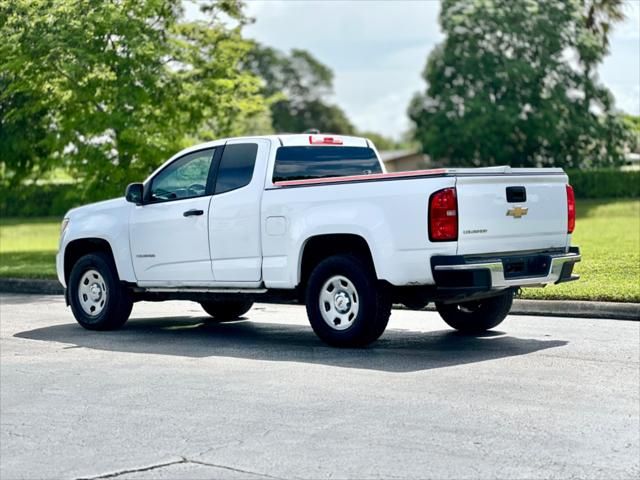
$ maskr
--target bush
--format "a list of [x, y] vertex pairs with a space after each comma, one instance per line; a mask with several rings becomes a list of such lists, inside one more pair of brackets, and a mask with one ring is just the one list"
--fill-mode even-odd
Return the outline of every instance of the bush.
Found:
[[76, 184], [46, 184], [42, 185], [31, 184], [22, 186], [18, 189], [3, 189], [0, 198], [0, 217], [31, 217], [54, 216], [62, 217], [70, 209], [88, 202], [84, 197], [84, 190]]
[[611, 198], [636, 198], [640, 197], [640, 171], [623, 171], [610, 169], [602, 170], [576, 170], [568, 171], [569, 179], [570, 184], [574, 187], [575, 194], [577, 198], [588, 198], [592, 199]]

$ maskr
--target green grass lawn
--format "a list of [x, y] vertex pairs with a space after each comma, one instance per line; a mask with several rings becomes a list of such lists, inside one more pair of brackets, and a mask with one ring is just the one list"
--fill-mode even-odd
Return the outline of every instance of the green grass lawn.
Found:
[[[585, 200], [577, 202], [577, 224], [572, 243], [581, 247], [583, 260], [574, 271], [582, 277], [579, 281], [557, 286], [549, 286], [543, 289], [524, 289], [523, 298], [606, 300], [615, 301], [640, 302], [640, 200]], [[40, 278], [55, 278], [55, 256], [61, 220], [52, 218], [30, 219], [0, 219], [0, 276], [7, 277]]]
[[1, 218], [0, 223], [0, 276], [5, 277], [38, 278], [55, 278], [55, 255], [58, 245], [61, 219], [55, 218]]
[[541, 288], [524, 289], [523, 298], [568, 299], [600, 300], [634, 302], [640, 302], [640, 200], [583, 200], [577, 202], [577, 220], [572, 242], [581, 248], [582, 262], [578, 263], [573, 272], [582, 277], [575, 282]]

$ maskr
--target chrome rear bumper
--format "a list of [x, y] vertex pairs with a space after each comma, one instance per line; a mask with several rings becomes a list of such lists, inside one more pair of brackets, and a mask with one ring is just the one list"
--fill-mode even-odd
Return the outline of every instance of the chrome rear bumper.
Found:
[[[438, 276], [449, 271], [444, 288], [462, 288], [467, 287], [476, 288], [483, 287], [491, 289], [501, 289], [513, 287], [531, 287], [577, 280], [578, 276], [572, 274], [573, 265], [582, 259], [578, 247], [571, 247], [569, 252], [564, 254], [541, 254], [525, 256], [520, 258], [541, 258], [548, 262], [548, 267], [545, 263], [546, 272], [542, 275], [510, 275], [505, 273], [505, 265], [508, 257], [491, 259], [484, 261], [472, 260], [468, 261], [463, 260], [458, 263], [448, 264], [433, 264], [435, 282], [439, 287]], [[488, 272], [489, 276], [487, 280], [486, 275], [461, 275], [462, 282], [468, 285], [455, 285], [455, 273], [471, 272]]]

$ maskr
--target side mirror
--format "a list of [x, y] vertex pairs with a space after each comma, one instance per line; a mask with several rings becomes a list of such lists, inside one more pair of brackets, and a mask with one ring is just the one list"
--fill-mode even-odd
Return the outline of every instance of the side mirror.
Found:
[[134, 203], [141, 206], [143, 197], [143, 183], [132, 183], [127, 186], [125, 193], [125, 197], [128, 202]]

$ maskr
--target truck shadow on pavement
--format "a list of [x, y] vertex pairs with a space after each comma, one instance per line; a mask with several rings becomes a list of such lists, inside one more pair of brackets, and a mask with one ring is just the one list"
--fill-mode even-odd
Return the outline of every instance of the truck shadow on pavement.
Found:
[[279, 323], [252, 322], [245, 320], [219, 324], [207, 323], [204, 318], [188, 317], [166, 317], [161, 318], [130, 320], [121, 330], [109, 332], [94, 332], [85, 330], [75, 323], [50, 326], [14, 334], [19, 338], [66, 344], [65, 348], [85, 348], [105, 351], [178, 356], [199, 358], [212, 357], [224, 357], [265, 361], [287, 361], [390, 372], [411, 372], [524, 355], [543, 350], [567, 345], [567, 341], [516, 338], [497, 331], [488, 332], [481, 336], [465, 336], [451, 330], [441, 330], [424, 332], [389, 328], [377, 342], [366, 348], [358, 349], [339, 349], [328, 347], [317, 338], [309, 326]]

